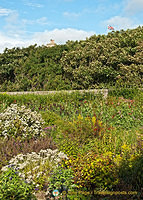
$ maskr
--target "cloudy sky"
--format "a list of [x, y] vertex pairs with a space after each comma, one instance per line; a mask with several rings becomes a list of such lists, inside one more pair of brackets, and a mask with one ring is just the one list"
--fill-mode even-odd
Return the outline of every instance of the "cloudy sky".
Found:
[[143, 0], [0, 0], [0, 53], [6, 48], [12, 48], [16, 46], [25, 47], [35, 43], [39, 45], [50, 43], [50, 39], [54, 39], [57, 44], [62, 44], [69, 40], [82, 40], [94, 34], [107, 34], [109, 30], [107, 28], [108, 24], [109, 25], [113, 26], [115, 30], [135, 28], [143, 25]]

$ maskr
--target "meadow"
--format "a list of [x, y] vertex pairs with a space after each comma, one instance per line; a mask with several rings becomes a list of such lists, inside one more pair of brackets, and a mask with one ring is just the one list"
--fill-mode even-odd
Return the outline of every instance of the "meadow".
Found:
[[71, 93], [61, 93], [45, 95], [7, 95], [6, 93], [0, 94], [0, 199], [5, 200], [11, 199], [16, 200], [21, 199], [25, 200], [32, 199], [38, 199], [37, 194], [44, 193], [47, 199], [52, 199], [52, 192], [55, 188], [59, 191], [61, 199], [103, 199], [141, 199], [143, 191], [143, 111], [143, 90], [131, 90], [127, 89], [122, 91], [113, 91], [109, 93], [107, 98], [103, 98], [102, 94], [84, 93], [75, 92]]

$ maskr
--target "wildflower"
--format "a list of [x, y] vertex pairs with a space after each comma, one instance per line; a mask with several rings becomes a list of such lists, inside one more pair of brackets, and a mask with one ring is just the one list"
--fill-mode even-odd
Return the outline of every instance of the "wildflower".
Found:
[[100, 126], [102, 125], [102, 121], [98, 120], [99, 127]]
[[124, 150], [128, 149], [127, 145], [125, 144], [124, 143], [121, 147], [123, 151]]
[[50, 126], [45, 128], [43, 129], [45, 130], [49, 130], [53, 128]]
[[82, 120], [83, 118], [79, 113], [78, 120]]
[[96, 117], [94, 115], [92, 118], [92, 122], [94, 125], [96, 121]]
[[[8, 134], [11, 134], [10, 130], [13, 130], [15, 136], [22, 134], [22, 135], [24, 138], [32, 134], [33, 136], [38, 134], [38, 135], [42, 134], [42, 128], [41, 126], [44, 122], [41, 116], [36, 112], [31, 112], [31, 110], [30, 109], [26, 109], [25, 106], [18, 107], [17, 104], [12, 104], [6, 109], [5, 109], [3, 113], [0, 113], [0, 121], [2, 121], [2, 123], [0, 125], [0, 129], [2, 130], [0, 135], [6, 137], [10, 135]], [[16, 130], [15, 128], [16, 126]]]

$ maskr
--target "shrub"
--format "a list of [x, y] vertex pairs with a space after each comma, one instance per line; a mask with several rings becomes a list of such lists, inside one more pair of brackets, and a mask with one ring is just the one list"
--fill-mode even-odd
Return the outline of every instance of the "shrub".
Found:
[[69, 192], [67, 191], [76, 187], [76, 185], [74, 183], [73, 177], [74, 178], [73, 172], [71, 168], [68, 168], [68, 169], [61, 166], [61, 164], [59, 164], [58, 167], [53, 170], [50, 174], [51, 174], [49, 178], [49, 186], [47, 190], [47, 194], [49, 194], [49, 196], [54, 189], [58, 189], [61, 194], [64, 191]]
[[60, 116], [51, 111], [47, 110], [48, 111], [41, 111], [40, 113], [45, 122], [45, 125], [55, 125], [57, 120], [60, 120]]
[[80, 154], [76, 157], [78, 158], [69, 157], [69, 158], [66, 162], [65, 160], [65, 165], [69, 168], [71, 167], [74, 172], [74, 178], [75, 184], [77, 184], [79, 188], [86, 188], [89, 190], [95, 190], [93, 189], [100, 190], [111, 189], [114, 184], [115, 186], [118, 182], [118, 179], [116, 166], [114, 162], [113, 161], [113, 155], [111, 152], [107, 152], [103, 154], [100, 155], [96, 154], [95, 153], [90, 151], [87, 155], [87, 153], [82, 155]]
[[20, 200], [18, 199], [25, 200], [36, 200], [36, 197], [32, 194], [33, 190], [33, 186], [28, 184], [28, 183], [20, 178], [17, 171], [13, 170], [12, 168], [8, 168], [7, 171], [3, 172], [0, 176], [0, 183], [1, 181], [0, 188], [0, 199], [5, 200], [11, 199], [14, 200]]
[[126, 99], [134, 99], [141, 91], [137, 88], [119, 88], [121, 89], [117, 88], [116, 89], [110, 90], [109, 91], [108, 95], [111, 96], [122, 97]]
[[38, 139], [32, 138], [28, 140], [20, 141], [20, 139], [11, 137], [11, 138], [5, 140], [5, 139], [2, 140], [1, 138], [0, 143], [0, 170], [2, 166], [7, 165], [9, 160], [15, 156], [19, 154], [23, 154], [35, 152], [37, 153], [42, 149], [49, 149], [49, 148], [53, 150], [56, 149], [56, 146], [53, 141], [51, 137], [47, 136], [43, 136], [45, 137], [37, 138]]
[[16, 170], [17, 169], [19, 169], [19, 175], [23, 178], [29, 183], [33, 183], [33, 185], [41, 189], [45, 185], [47, 185], [48, 181], [49, 172], [55, 167], [56, 167], [59, 162], [63, 159], [65, 159], [68, 157], [63, 153], [58, 151], [57, 149], [52, 151], [51, 149], [48, 149], [44, 150], [40, 150], [40, 152], [38, 153], [34, 152], [25, 154], [19, 154], [13, 158], [9, 161], [9, 165], [5, 166], [0, 170], [5, 171], [11, 166]]
[[119, 174], [120, 181], [126, 185], [131, 188], [131, 190], [141, 191], [143, 186], [143, 155], [141, 154], [135, 154], [129, 155], [126, 144], [124, 147], [124, 154], [122, 158], [122, 162], [120, 163]]
[[59, 147], [58, 148], [69, 156], [77, 157], [77, 155], [79, 151], [80, 146], [79, 141], [78, 141], [75, 139], [72, 140], [62, 139], [60, 143], [61, 144], [58, 144]]
[[80, 141], [81, 144], [86, 143], [89, 138], [91, 139], [95, 137], [102, 137], [102, 133], [103, 129], [102, 121], [98, 120], [95, 114], [93, 117], [83, 117], [83, 116], [79, 114], [77, 118], [78, 119], [74, 119], [73, 122], [69, 122], [68, 126], [66, 128], [66, 126], [62, 128], [62, 132], [63, 132], [65, 138], [67, 136], [69, 138], [75, 138]]
[[102, 122], [95, 117], [97, 116], [89, 117], [83, 117], [80, 115], [72, 122], [66, 122], [60, 128], [59, 134], [56, 137], [56, 141], [58, 148], [69, 156], [73, 156], [76, 157], [79, 151], [84, 145], [88, 144], [90, 140], [95, 138], [95, 137], [100, 139], [102, 138], [104, 129], [103, 128]]
[[17, 137], [28, 138], [40, 136], [40, 135], [43, 136], [44, 134], [42, 130], [42, 126], [44, 122], [40, 114], [36, 114], [38, 113], [36, 111], [32, 112], [30, 109], [26, 109], [25, 106], [20, 106], [22, 107], [17, 106], [17, 104], [11, 104], [10, 106], [1, 113], [0, 114], [0, 136], [7, 138], [11, 137], [12, 136]]

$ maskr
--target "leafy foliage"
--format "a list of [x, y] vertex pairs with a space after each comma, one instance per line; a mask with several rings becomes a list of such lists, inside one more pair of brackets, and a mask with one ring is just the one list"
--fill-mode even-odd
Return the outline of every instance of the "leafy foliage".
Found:
[[[30, 180], [35, 183], [36, 189], [46, 191], [50, 183], [52, 192], [52, 187], [60, 187], [62, 182], [62, 178], [67, 179], [64, 188], [68, 185], [73, 185], [73, 181], [78, 188], [73, 188], [74, 192], [78, 190], [86, 191], [92, 194], [102, 190], [105, 192], [107, 189], [111, 191], [137, 191], [139, 199], [142, 186], [142, 158], [143, 146], [142, 133], [143, 119], [142, 106], [143, 94], [142, 90], [131, 93], [124, 89], [115, 94], [113, 93], [105, 99], [100, 95], [75, 93], [71, 94], [65, 93], [50, 94], [41, 96], [39, 95], [18, 95], [14, 96], [3, 94], [0, 95], [0, 109], [1, 113], [12, 104], [15, 102], [19, 107], [24, 104], [26, 109], [30, 108], [32, 114], [36, 109], [37, 113], [41, 113], [43, 118], [46, 123], [41, 126], [46, 136], [39, 138], [26, 139], [21, 141], [20, 138], [12, 138], [11, 136], [5, 140], [2, 136], [0, 139], [0, 167], [6, 169], [5, 165], [16, 163], [16, 168], [20, 167], [19, 171], [28, 181]], [[58, 150], [64, 152], [69, 158], [62, 162], [58, 159], [60, 166], [50, 164], [46, 150], [50, 148], [55, 149], [55, 143]], [[32, 159], [41, 158], [37, 155], [42, 155], [42, 160], [35, 161]], [[131, 99], [124, 99], [130, 95]], [[124, 97], [115, 97], [123, 94]], [[54, 166], [53, 174], [50, 173]], [[121, 199], [126, 198], [121, 195]], [[73, 199], [72, 195], [70, 198]]]
[[[142, 63], [142, 50], [141, 50], [143, 34], [143, 30], [140, 26], [137, 29], [124, 31], [123, 30], [110, 33], [106, 36], [107, 35], [95, 35], [91, 37], [85, 41], [79, 41], [78, 44], [75, 44], [71, 51], [67, 51], [61, 59], [64, 70], [66, 75], [71, 81], [73, 88], [77, 89], [81, 88], [83, 89], [87, 88], [104, 87], [115, 86], [113, 85], [120, 86], [126, 86], [128, 87], [136, 85], [137, 86], [141, 86], [142, 68], [143, 70]], [[139, 62], [136, 60], [139, 59]]]
[[84, 154], [83, 156], [79, 154], [77, 158], [75, 159], [72, 158], [65, 162], [68, 166], [69, 167], [71, 167], [74, 171], [75, 177], [74, 175], [75, 183], [79, 186], [77, 187], [81, 188], [83, 187], [88, 188], [88, 190], [95, 190], [93, 189], [102, 190], [109, 189], [114, 185], [118, 183], [117, 170], [113, 161], [112, 153], [110, 152], [105, 154], [97, 155], [93, 152], [88, 152], [88, 154]]
[[58, 167], [54, 169], [51, 173], [51, 175], [49, 179], [49, 185], [48, 189], [49, 191], [53, 191], [55, 189], [59, 189], [62, 193], [62, 190], [68, 190], [73, 188], [77, 186], [74, 183], [73, 177], [74, 178], [73, 172], [71, 168], [65, 168], [60, 165]]
[[28, 183], [32, 183], [35, 187], [42, 188], [46, 185], [48, 181], [47, 181], [49, 174], [50, 171], [55, 167], [56, 167], [59, 162], [63, 159], [67, 159], [67, 157], [63, 152], [59, 152], [57, 149], [52, 151], [51, 149], [42, 150], [42, 148], [39, 153], [34, 152], [26, 154], [19, 154], [11, 159], [9, 162], [9, 165], [4, 166], [1, 170], [3, 171], [7, 171], [7, 169], [11, 166], [12, 166], [14, 170], [19, 169], [19, 173], [20, 177], [24, 178], [27, 182]]
[[48, 48], [45, 46], [41, 46], [33, 45], [26, 48], [21, 48], [5, 49], [4, 53], [0, 54], [0, 91], [26, 91], [30, 90], [34, 91], [41, 90], [57, 90], [78, 89], [101, 88], [108, 88], [112, 86], [121, 87], [142, 87], [143, 65], [143, 41], [142, 43], [143, 35], [143, 27], [139, 27], [131, 30], [111, 32], [106, 35], [94, 35], [84, 41], [69, 41], [64, 45], [57, 45], [54, 47]]
[[16, 171], [11, 168], [10, 167], [7, 171], [3, 172], [0, 176], [0, 199], [6, 200], [9, 199], [17, 200], [21, 199], [26, 200], [36, 200], [36, 198], [33, 194], [33, 187], [34, 186], [30, 185], [20, 178], [17, 171]]

